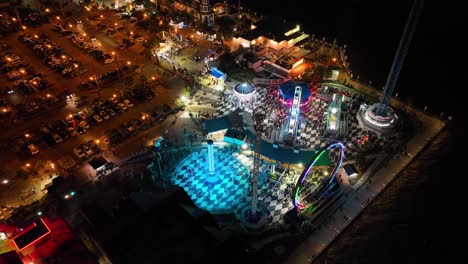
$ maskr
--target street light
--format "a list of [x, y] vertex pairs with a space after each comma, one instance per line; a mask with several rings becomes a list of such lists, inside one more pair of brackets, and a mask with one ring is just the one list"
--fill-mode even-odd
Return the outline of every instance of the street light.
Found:
[[9, 182], [9, 180], [7, 179], [5, 179], [1, 182], [4, 184], [8, 184]]
[[29, 168], [31, 165], [30, 163], [26, 163], [25, 166]]

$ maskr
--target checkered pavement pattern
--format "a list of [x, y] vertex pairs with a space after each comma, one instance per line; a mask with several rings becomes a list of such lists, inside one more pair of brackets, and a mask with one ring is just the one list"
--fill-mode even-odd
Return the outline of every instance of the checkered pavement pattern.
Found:
[[194, 153], [180, 163], [176, 169], [172, 179], [172, 183], [185, 189], [197, 207], [213, 212], [220, 210], [232, 210], [247, 197], [250, 186], [249, 170], [252, 166], [253, 162], [248, 158], [241, 154], [236, 153], [227, 148], [215, 148], [215, 159], [218, 161], [215, 168], [217, 181], [210, 181], [206, 179], [209, 177], [207, 155], [207, 150], [203, 149], [199, 152]]
[[[299, 174], [295, 175], [286, 176], [282, 179], [278, 181], [267, 177], [266, 183], [259, 187], [259, 199], [265, 206], [269, 212], [271, 219], [270, 223], [283, 223], [283, 219], [285, 214], [294, 207], [291, 200], [291, 195]], [[317, 186], [323, 178], [323, 176], [318, 176], [321, 174], [315, 173], [311, 174], [307, 178], [307, 182], [313, 186]]]

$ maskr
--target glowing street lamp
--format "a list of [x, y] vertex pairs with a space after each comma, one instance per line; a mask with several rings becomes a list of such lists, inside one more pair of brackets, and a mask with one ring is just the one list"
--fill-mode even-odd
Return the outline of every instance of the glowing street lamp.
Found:
[[31, 165], [30, 163], [26, 163], [25, 166], [29, 168]]
[[56, 16], [56, 19], [59, 20], [61, 19], [60, 16]]
[[127, 65], [131, 65], [131, 61], [127, 61]]
[[45, 10], [46, 13], [49, 13], [50, 11], [49, 7], [48, 9], [47, 7]]
[[7, 179], [5, 179], [1, 182], [4, 184], [8, 184], [9, 182], [9, 180]]

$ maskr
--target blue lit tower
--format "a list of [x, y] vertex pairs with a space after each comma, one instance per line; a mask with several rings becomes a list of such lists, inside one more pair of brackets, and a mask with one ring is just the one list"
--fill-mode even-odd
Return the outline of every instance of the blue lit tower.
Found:
[[403, 34], [400, 40], [399, 46], [397, 51], [391, 68], [385, 85], [385, 89], [379, 105], [376, 112], [380, 115], [385, 115], [386, 109], [390, 100], [401, 69], [404, 61], [414, 33], [417, 21], [421, 12], [423, 0], [414, 0], [412, 8], [406, 24], [404, 30]]
[[357, 117], [360, 124], [364, 129], [371, 130], [375, 132], [379, 135], [391, 133], [398, 122], [398, 117], [389, 105], [390, 100], [398, 78], [415, 30], [416, 24], [421, 12], [424, 0], [414, 0], [409, 16], [407, 21], [392, 65], [386, 82], [384, 91], [380, 103], [373, 105], [362, 111], [359, 112]]
[[210, 175], [213, 175], [214, 173], [215, 168], [214, 163], [214, 157], [213, 144], [213, 140], [208, 140], [208, 163], [209, 171]]

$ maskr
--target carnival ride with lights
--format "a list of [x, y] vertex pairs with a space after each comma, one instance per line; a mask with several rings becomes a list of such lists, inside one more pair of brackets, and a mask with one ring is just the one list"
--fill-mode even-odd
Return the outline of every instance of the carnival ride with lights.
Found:
[[[299, 177], [292, 193], [292, 198], [293, 204], [297, 211], [302, 214], [312, 214], [318, 211], [336, 192], [339, 186], [336, 177], [337, 174], [342, 165], [345, 147], [341, 142], [335, 142], [337, 143], [332, 143], [318, 151], [305, 167], [305, 168]], [[304, 182], [308, 175], [311, 169], [316, 163], [322, 155], [327, 155], [331, 149], [339, 148], [339, 155], [335, 166], [329, 176], [324, 178], [320, 184], [314, 190], [308, 190], [303, 187]]]
[[293, 103], [290, 109], [289, 118], [286, 127], [286, 139], [291, 141], [294, 142], [296, 137], [297, 131], [298, 125], [299, 127], [300, 117], [300, 107], [302, 88], [298, 85], [295, 89], [294, 97], [293, 99]]
[[328, 108], [324, 134], [325, 134], [325, 137], [335, 137], [333, 138], [339, 137], [345, 134], [344, 128], [342, 124], [342, 103], [345, 97], [340, 94], [333, 94], [333, 98]]

